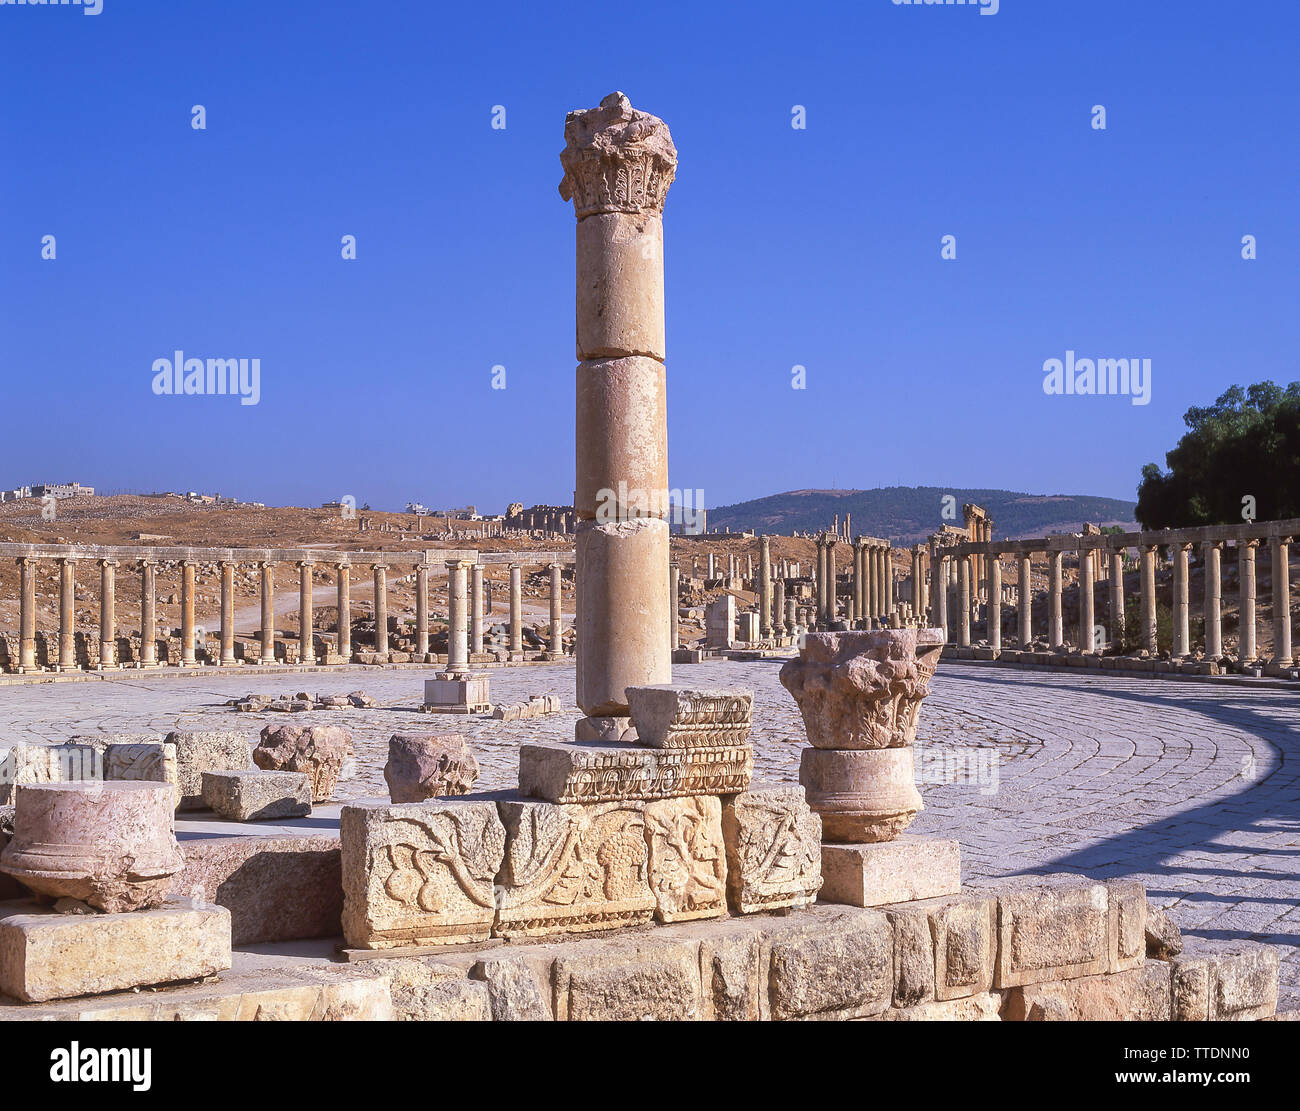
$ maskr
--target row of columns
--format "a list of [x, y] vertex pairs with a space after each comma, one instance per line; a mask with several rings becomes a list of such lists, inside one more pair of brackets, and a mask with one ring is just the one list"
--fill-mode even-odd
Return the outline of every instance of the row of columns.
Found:
[[[469, 654], [484, 651], [484, 565], [458, 560], [446, 562], [449, 580], [449, 669], [468, 666]], [[19, 556], [19, 672], [37, 671], [35, 568], [41, 557]], [[58, 557], [60, 587], [57, 671], [76, 671], [75, 556]], [[117, 667], [116, 558], [98, 559], [100, 570], [99, 656], [101, 669]], [[157, 666], [156, 562], [145, 559], [138, 561], [141, 578], [141, 667]], [[234, 560], [218, 561], [220, 577], [219, 666], [236, 666], [234, 622]], [[195, 599], [195, 560], [182, 560], [181, 566], [181, 666], [197, 666]], [[260, 561], [260, 641], [262, 662], [274, 663], [275, 619], [275, 563]], [[300, 663], [316, 663], [313, 635], [313, 576], [315, 561], [299, 560]], [[344, 662], [352, 659], [350, 562], [332, 563], [337, 578], [338, 655]], [[388, 657], [387, 566], [373, 565], [375, 630], [375, 651], [380, 660]], [[509, 618], [508, 651], [513, 655], [522, 654], [522, 563], [509, 564]], [[550, 563], [550, 631], [548, 651], [557, 658], [562, 654], [562, 564]], [[429, 655], [428, 565], [416, 566], [416, 656]]]
[[[1107, 634], [1112, 644], [1122, 639], [1125, 623], [1123, 550], [1087, 548], [1079, 550], [1080, 650], [1097, 653], [1105, 648]], [[947, 630], [947, 564], [956, 559], [958, 586], [957, 644], [968, 647], [974, 603], [975, 559], [985, 558], [988, 577], [987, 639], [991, 648], [1001, 648], [1001, 559], [977, 554], [947, 556], [938, 548], [931, 556], [931, 621]], [[1273, 651], [1269, 666], [1280, 670], [1294, 666], [1289, 588], [1289, 535], [1269, 538], [1272, 577]], [[1199, 545], [1193, 542], [1170, 543], [1172, 559], [1172, 656], [1183, 659], [1193, 654], [1190, 633], [1190, 555]], [[1236, 543], [1239, 585], [1239, 662], [1246, 663], [1256, 660], [1256, 553], [1260, 539], [1243, 539]], [[1200, 541], [1205, 583], [1203, 610], [1206, 657], [1222, 656], [1222, 540]], [[1153, 655], [1157, 650], [1157, 560], [1160, 544], [1142, 544], [1138, 549], [1141, 647]], [[1063, 550], [1048, 551], [1047, 625], [1049, 647], [1057, 649], [1065, 647], [1063, 613]], [[1018, 639], [1022, 647], [1032, 640], [1033, 592], [1031, 582], [1031, 553], [1019, 552]], [[1095, 560], [1109, 560], [1103, 572], [1108, 581], [1108, 628], [1099, 625], [1095, 609]]]

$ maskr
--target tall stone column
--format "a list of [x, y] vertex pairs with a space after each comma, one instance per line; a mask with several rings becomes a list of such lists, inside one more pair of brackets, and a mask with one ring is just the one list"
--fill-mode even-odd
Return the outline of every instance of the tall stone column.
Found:
[[1202, 546], [1204, 570], [1204, 601], [1205, 654], [1208, 659], [1222, 657], [1221, 593], [1221, 543], [1207, 540]]
[[881, 581], [879, 551], [879, 545], [870, 542], [864, 556], [864, 560], [866, 567], [866, 617], [874, 619], [880, 617], [882, 611], [881, 602]]
[[274, 601], [274, 563], [268, 560], [260, 563], [260, 600], [261, 604], [260, 623], [260, 662], [264, 665], [275, 664], [274, 642], [275, 634]]
[[675, 652], [680, 646], [679, 623], [680, 591], [680, 574], [679, 567], [675, 564], [670, 567], [670, 583], [669, 592], [671, 604], [670, 609], [670, 647]]
[[823, 537], [819, 535], [815, 538], [816, 550], [815, 587], [816, 611], [816, 622], [820, 623], [825, 619], [826, 605], [825, 600], [826, 592], [825, 588], [826, 576], [825, 546]]
[[522, 631], [522, 566], [517, 563], [512, 563], [509, 568], [509, 652], [513, 658], [523, 654]]
[[605, 96], [598, 108], [572, 112], [566, 117], [561, 196], [573, 202], [577, 221], [577, 279], [576, 532], [577, 630], [576, 690], [579, 707], [591, 718], [629, 716], [625, 688], [671, 682], [667, 436], [662, 231], [663, 204], [676, 169], [676, 151], [665, 123], [632, 107], [623, 93]]
[[1255, 661], [1257, 656], [1256, 637], [1256, 551], [1259, 542], [1255, 538], [1238, 541], [1239, 595], [1239, 663], [1244, 664]]
[[894, 609], [894, 578], [892, 554], [892, 545], [887, 541], [881, 550], [882, 570], [883, 611], [886, 616], [891, 615]]
[[1292, 652], [1292, 630], [1289, 600], [1289, 549], [1290, 537], [1275, 537], [1271, 539], [1273, 635], [1274, 650], [1270, 665], [1270, 670], [1279, 671], [1291, 668], [1294, 663]]
[[1188, 555], [1191, 545], [1179, 543], [1173, 546], [1174, 565], [1173, 586], [1174, 595], [1172, 645], [1173, 657], [1184, 658], [1190, 655], [1189, 616], [1189, 566]]
[[1022, 553], [1019, 558], [1018, 606], [1019, 616], [1018, 639], [1020, 650], [1027, 650], [1032, 641], [1032, 562], [1030, 554]]
[[416, 604], [415, 608], [416, 632], [416, 655], [420, 662], [426, 662], [429, 655], [429, 614], [428, 565], [422, 562], [416, 566]]
[[854, 572], [854, 593], [855, 609], [857, 616], [865, 621], [869, 622], [869, 616], [867, 610], [867, 603], [868, 591], [866, 579], [866, 546], [863, 537], [858, 537], [853, 544]]
[[1118, 548], [1109, 552], [1109, 600], [1110, 636], [1113, 645], [1118, 649], [1124, 641], [1125, 623], [1125, 608], [1123, 574], [1123, 551]]
[[1063, 552], [1057, 550], [1049, 553], [1049, 646], [1054, 650], [1063, 647], [1062, 590], [1062, 566]]
[[1154, 656], [1158, 649], [1156, 582], [1156, 561], [1158, 546], [1145, 544], [1140, 547], [1141, 563], [1141, 583], [1142, 627], [1143, 649]]
[[550, 636], [548, 651], [552, 658], [559, 659], [563, 658], [562, 623], [562, 565], [558, 562], [550, 564]]
[[475, 562], [470, 568], [470, 654], [484, 652], [483, 597], [484, 591], [483, 566]]
[[469, 562], [461, 560], [446, 561], [448, 576], [449, 619], [447, 672], [466, 671], [468, 667], [467, 575]]
[[57, 671], [76, 670], [75, 640], [75, 561], [71, 558], [64, 557], [59, 559], [60, 575], [60, 607], [59, 656]]
[[987, 621], [987, 638], [993, 651], [1001, 651], [1001, 614], [1002, 594], [1000, 557], [992, 554], [988, 559], [988, 600], [986, 605]]
[[116, 650], [115, 589], [115, 570], [118, 562], [110, 559], [105, 559], [100, 562], [101, 571], [100, 626], [100, 649], [99, 668], [104, 669], [113, 669], [117, 667]]
[[299, 662], [306, 665], [315, 664], [313, 632], [313, 563], [309, 561], [300, 561], [298, 565], [300, 576], [300, 599], [299, 612], [300, 634]]
[[341, 561], [336, 568], [337, 637], [338, 653], [343, 663], [351, 662], [352, 656], [350, 599], [350, 563]]
[[1082, 548], [1078, 551], [1079, 561], [1079, 581], [1080, 615], [1079, 650], [1083, 653], [1091, 653], [1096, 651], [1095, 634], [1095, 599], [1092, 554], [1092, 549]]
[[234, 649], [235, 640], [234, 631], [234, 563], [226, 560], [220, 562], [221, 594], [220, 629], [220, 652], [219, 663], [223, 666], [233, 666], [237, 664]]
[[959, 637], [958, 644], [962, 647], [969, 647], [971, 643], [971, 593], [973, 556], [963, 554], [959, 559]]
[[141, 658], [140, 663], [142, 667], [151, 667], [157, 665], [155, 564], [147, 558], [141, 560]]
[[35, 570], [36, 560], [31, 557], [20, 557], [18, 561], [20, 576], [20, 630], [19, 669], [22, 673], [36, 670], [36, 643], [35, 638], [36, 616], [35, 591]]
[[[374, 645], [377, 662], [386, 663], [389, 655], [388, 636], [388, 615], [386, 577], [386, 565], [377, 562], [373, 567], [373, 607], [375, 628]], [[427, 636], [427, 588], [423, 593], [426, 617], [426, 638]], [[417, 591], [417, 608], [419, 604], [420, 595]]]
[[945, 643], [948, 641], [947, 626], [947, 576], [946, 561], [940, 549], [935, 548], [931, 556], [931, 607], [930, 624], [943, 630]]
[[918, 619], [924, 616], [924, 583], [922, 554], [920, 548], [913, 548], [911, 556], [911, 601], [914, 614]]
[[183, 560], [181, 564], [182, 577], [181, 588], [181, 614], [182, 666], [193, 666], [197, 665], [196, 650], [195, 586], [195, 563], [190, 560]]
[[787, 597], [785, 604], [785, 623], [787, 632], [792, 636], [797, 632], [799, 624], [799, 609], [795, 597]]
[[784, 580], [777, 578], [773, 586], [772, 621], [772, 635], [778, 637], [784, 634], [785, 589]]
[[828, 594], [827, 599], [827, 617], [828, 623], [834, 623], [838, 617], [838, 612], [836, 552], [837, 542], [834, 537], [828, 537], [826, 549]]
[[773, 599], [772, 590], [770, 538], [765, 535], [760, 538], [759, 598], [760, 638], [769, 639], [773, 634], [772, 607]]

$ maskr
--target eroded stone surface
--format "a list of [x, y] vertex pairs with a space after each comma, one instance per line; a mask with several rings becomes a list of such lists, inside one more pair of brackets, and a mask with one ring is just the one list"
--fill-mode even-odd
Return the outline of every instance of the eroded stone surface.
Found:
[[747, 743], [752, 726], [753, 691], [660, 685], [628, 688], [627, 697], [639, 744], [655, 748], [700, 747]]
[[383, 771], [393, 803], [419, 802], [429, 798], [464, 795], [472, 789], [479, 773], [477, 760], [462, 736], [454, 734], [396, 734], [390, 738], [388, 759]]
[[258, 767], [267, 770], [301, 772], [309, 775], [312, 787], [312, 802], [324, 802], [332, 798], [344, 763], [353, 753], [351, 733], [345, 727], [322, 725], [282, 725], [264, 727], [258, 744], [252, 753], [252, 758]]
[[741, 792], [748, 788], [753, 768], [753, 751], [746, 745], [731, 745], [708, 748], [652, 749], [606, 744], [578, 742], [571, 744], [525, 744], [520, 747], [519, 788], [524, 795], [560, 803], [587, 803], [620, 800], [648, 800], [695, 795], [723, 795]]
[[1077, 877], [1048, 877], [1010, 881], [998, 887], [999, 950], [995, 986], [1006, 987], [1106, 973], [1110, 966], [1110, 927], [1106, 885]]
[[656, 902], [655, 917], [662, 923], [726, 915], [726, 858], [722, 827], [722, 803], [717, 797], [696, 796], [646, 803], [644, 811], [645, 828], [649, 852], [649, 883]]
[[723, 800], [723, 831], [727, 855], [729, 900], [733, 911], [744, 914], [790, 907], [803, 907], [813, 902], [822, 885], [821, 821], [806, 805], [803, 789], [797, 786], [762, 784]]
[[256, 770], [226, 772], [204, 772], [203, 777], [203, 798], [206, 805], [218, 815], [234, 821], [263, 821], [307, 816], [312, 810], [312, 786], [310, 776], [305, 773]]
[[253, 766], [251, 742], [245, 734], [231, 731], [203, 731], [179, 730], [169, 733], [164, 740], [175, 748], [178, 784], [182, 800], [178, 809], [185, 810], [202, 808], [202, 773], [207, 771], [243, 770]]

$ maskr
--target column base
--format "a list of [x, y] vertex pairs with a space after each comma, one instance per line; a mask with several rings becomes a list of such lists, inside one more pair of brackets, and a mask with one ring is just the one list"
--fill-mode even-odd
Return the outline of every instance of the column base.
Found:
[[826, 843], [822, 844], [822, 872], [824, 881], [817, 901], [863, 907], [869, 907], [956, 894], [960, 892], [960, 849], [958, 841], [904, 834], [892, 841], [867, 844], [846, 844]]
[[77, 672], [82, 670], [81, 666], [74, 664], [63, 664], [61, 663], [56, 666], [54, 670], [59, 673], [64, 673]]
[[222, 658], [219, 662], [219, 666], [228, 667], [240, 666], [242, 661], [234, 657]]
[[1263, 670], [1266, 676], [1275, 677], [1294, 678], [1297, 666], [1293, 660], [1275, 660], [1265, 664]]

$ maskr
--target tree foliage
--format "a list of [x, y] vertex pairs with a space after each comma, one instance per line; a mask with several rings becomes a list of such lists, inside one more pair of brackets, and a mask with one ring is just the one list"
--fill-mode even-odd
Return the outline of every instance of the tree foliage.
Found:
[[1183, 417], [1189, 430], [1166, 456], [1167, 472], [1152, 462], [1143, 467], [1135, 515], [1146, 530], [1243, 522], [1244, 499], [1253, 498], [1254, 520], [1282, 519], [1300, 516], [1300, 381], [1284, 388], [1268, 380], [1246, 387], [1232, 386], [1210, 407], [1191, 407]]

